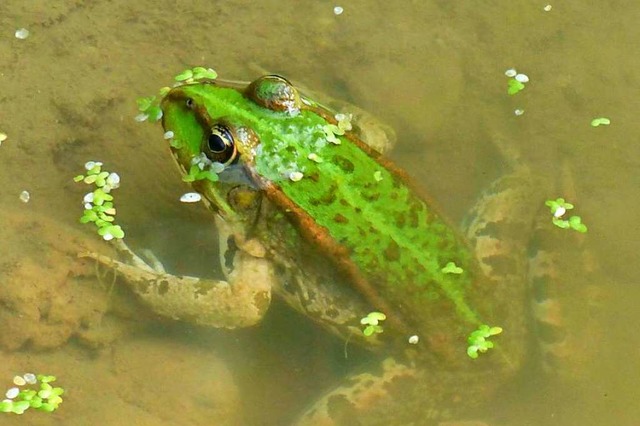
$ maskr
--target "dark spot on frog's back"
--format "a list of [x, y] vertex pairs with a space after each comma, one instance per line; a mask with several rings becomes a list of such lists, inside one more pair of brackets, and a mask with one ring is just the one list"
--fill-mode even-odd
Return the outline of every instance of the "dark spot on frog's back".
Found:
[[311, 199], [310, 201], [312, 205], [328, 205], [332, 204], [336, 201], [337, 183], [332, 183], [330, 187], [322, 194], [318, 197]]
[[377, 200], [380, 196], [379, 187], [377, 183], [371, 182], [363, 182], [362, 185], [362, 190], [361, 194], [363, 198], [367, 201], [373, 201]]
[[362, 193], [362, 197], [367, 201], [375, 201], [379, 199], [380, 195], [380, 193], [378, 192], [370, 191], [366, 191]]
[[353, 172], [355, 168], [354, 164], [350, 160], [345, 157], [338, 155], [337, 155], [333, 157], [332, 161], [346, 173], [353, 173]]
[[400, 254], [400, 249], [397, 243], [393, 240], [391, 240], [384, 251], [384, 256], [386, 260], [391, 261], [395, 261], [399, 260]]
[[334, 222], [341, 224], [345, 224], [349, 222], [349, 220], [343, 215], [339, 213], [333, 217]]
[[416, 228], [420, 226], [420, 222], [418, 212], [416, 209], [411, 209], [407, 214], [408, 222], [411, 228]]
[[395, 214], [395, 226], [398, 228], [402, 228], [406, 225], [407, 221], [407, 219], [406, 215], [402, 212]]

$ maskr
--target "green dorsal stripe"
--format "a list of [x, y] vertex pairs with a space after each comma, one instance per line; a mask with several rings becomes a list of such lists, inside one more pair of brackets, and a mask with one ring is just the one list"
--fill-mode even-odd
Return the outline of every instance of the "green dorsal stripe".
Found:
[[[383, 167], [374, 159], [343, 136], [339, 145], [327, 142], [324, 128], [327, 121], [312, 111], [303, 109], [297, 116], [268, 110], [257, 105], [236, 90], [201, 84], [180, 88], [199, 105], [206, 105], [209, 116], [223, 119], [235, 126], [245, 126], [254, 130], [261, 142], [253, 167], [259, 175], [279, 185], [283, 192], [327, 230], [335, 240], [349, 249], [351, 258], [374, 288], [378, 289], [383, 297], [406, 312], [417, 312], [427, 306], [430, 301], [442, 295], [452, 302], [462, 317], [468, 322], [477, 323], [477, 316], [465, 300], [464, 295], [472, 280], [475, 262], [467, 247], [450, 227], [418, 198], [399, 177]], [[451, 260], [466, 271], [461, 275], [445, 274], [440, 270]], [[290, 180], [291, 172], [301, 172], [304, 176], [299, 182]], [[324, 161], [318, 163], [307, 158], [312, 152]], [[193, 154], [200, 153], [197, 146]]]

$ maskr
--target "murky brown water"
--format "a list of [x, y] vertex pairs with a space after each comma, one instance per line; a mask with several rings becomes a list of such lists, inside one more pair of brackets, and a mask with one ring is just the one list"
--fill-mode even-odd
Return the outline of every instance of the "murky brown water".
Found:
[[[553, 392], [536, 377], [509, 391], [496, 416], [508, 425], [634, 425], [639, 423], [640, 342], [635, 325], [639, 323], [640, 271], [637, 260], [640, 228], [635, 222], [640, 202], [637, 170], [640, 147], [638, 55], [640, 4], [632, 1], [563, 1], [544, 12], [546, 2], [356, 1], [341, 3], [345, 13], [335, 17], [332, 3], [321, 1], [62, 1], [10, 0], [0, 3], [0, 130], [9, 136], [0, 148], [0, 206], [2, 213], [0, 336], [0, 380], [23, 371], [52, 372], [69, 392], [63, 406], [53, 415], [29, 412], [22, 417], [3, 415], [5, 424], [121, 425], [229, 424], [284, 425], [318, 393], [365, 356], [357, 353], [345, 363], [341, 344], [319, 333], [277, 304], [261, 327], [234, 333], [197, 329], [181, 324], [159, 323], [123, 289], [104, 290], [89, 274], [91, 265], [77, 266], [74, 254], [92, 244], [107, 250], [88, 229], [77, 224], [83, 189], [71, 181], [87, 160], [98, 159], [120, 174], [124, 183], [117, 193], [118, 215], [133, 244], [173, 253], [167, 263], [190, 273], [205, 271], [211, 254], [201, 250], [216, 241], [203, 209], [176, 202], [184, 191], [157, 127], [135, 123], [135, 98], [153, 93], [184, 67], [210, 65], [224, 78], [250, 80], [263, 68], [372, 111], [397, 129], [400, 144], [391, 156], [421, 182], [454, 218], [459, 219], [481, 189], [499, 174], [501, 165], [492, 144], [504, 140], [518, 151], [537, 174], [553, 176], [566, 161], [573, 171], [580, 214], [590, 228], [587, 239], [607, 277], [597, 292], [597, 328], [578, 378], [569, 389]], [[524, 92], [508, 97], [504, 71], [512, 66], [531, 77]], [[599, 115], [611, 118], [611, 125], [593, 128], [588, 123]], [[28, 40], [15, 39], [14, 31], [24, 26], [32, 32]], [[24, 205], [18, 198], [21, 191], [28, 190], [32, 200]], [[181, 256], [169, 251], [179, 240]]]

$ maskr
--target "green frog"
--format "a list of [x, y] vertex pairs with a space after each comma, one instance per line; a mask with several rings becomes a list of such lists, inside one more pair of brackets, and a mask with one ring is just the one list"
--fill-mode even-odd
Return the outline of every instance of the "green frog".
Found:
[[[164, 93], [160, 105], [165, 136], [182, 175], [212, 213], [220, 236], [220, 264], [225, 280], [212, 280], [168, 274], [158, 264], [150, 265], [120, 242], [118, 246], [128, 259], [123, 263], [95, 254], [90, 255], [124, 274], [134, 290], [153, 310], [165, 316], [202, 325], [226, 328], [248, 327], [260, 322], [275, 295], [338, 337], [390, 355], [383, 363], [355, 374], [317, 400], [299, 420], [299, 424], [426, 424], [475, 418], [471, 412], [489, 403], [493, 394], [520, 370], [529, 346], [527, 288], [529, 263], [526, 252], [538, 204], [544, 200], [526, 167], [517, 166], [487, 190], [461, 227], [450, 223], [437, 205], [399, 168], [381, 155], [389, 142], [359, 126], [359, 121], [325, 107], [280, 76], [266, 75], [248, 84], [221, 80], [212, 76], [188, 78]], [[473, 360], [466, 351], [468, 334], [486, 324], [503, 327], [504, 333], [492, 337], [495, 348]], [[386, 316], [372, 332], [363, 333], [363, 321], [373, 311]], [[553, 329], [561, 322], [550, 318], [545, 326]]]

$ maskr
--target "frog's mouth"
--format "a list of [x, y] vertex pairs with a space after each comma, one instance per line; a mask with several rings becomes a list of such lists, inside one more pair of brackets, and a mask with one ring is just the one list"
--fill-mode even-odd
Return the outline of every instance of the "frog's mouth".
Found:
[[223, 184], [236, 185], [240, 185], [252, 188], [253, 189], [260, 189], [260, 185], [254, 180], [253, 180], [245, 167], [239, 164], [232, 164], [226, 167], [225, 167], [224, 171], [219, 174], [219, 183]]

